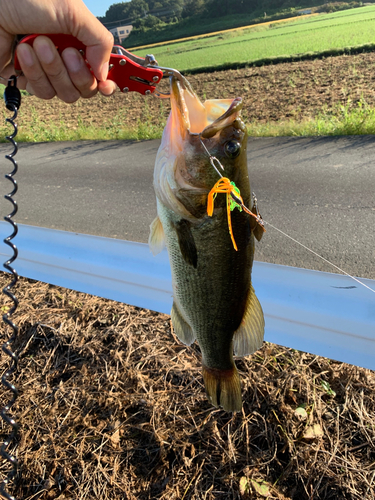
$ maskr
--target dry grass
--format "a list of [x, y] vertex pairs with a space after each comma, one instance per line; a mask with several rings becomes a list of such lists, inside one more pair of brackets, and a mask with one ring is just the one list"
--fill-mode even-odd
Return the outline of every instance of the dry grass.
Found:
[[[198, 346], [185, 347], [172, 336], [168, 316], [21, 278], [17, 286], [20, 305], [16, 315], [20, 331], [17, 348], [20, 354], [19, 371], [15, 380], [21, 393], [14, 411], [21, 428], [17, 452], [21, 462], [21, 474], [14, 493], [21, 499], [97, 499], [106, 500], [143, 499], [289, 499], [373, 499], [375, 486], [375, 377], [372, 371], [266, 343], [254, 356], [238, 361], [243, 387], [243, 413], [231, 415], [211, 407], [205, 396], [200, 370], [200, 357]], [[1, 440], [5, 438], [9, 428], [3, 426]], [[5, 276], [0, 274], [1, 285], [6, 284]], [[8, 466], [3, 464], [0, 472], [8, 471]], [[2, 357], [2, 371], [8, 362]]]

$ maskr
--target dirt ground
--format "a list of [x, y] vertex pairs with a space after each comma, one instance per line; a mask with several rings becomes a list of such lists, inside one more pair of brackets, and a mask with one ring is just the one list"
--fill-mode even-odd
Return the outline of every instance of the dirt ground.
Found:
[[[360, 101], [373, 106], [375, 102], [375, 74], [374, 70], [375, 52], [357, 55], [332, 57], [321, 60], [307, 61], [202, 74], [187, 76], [193, 87], [201, 98], [227, 98], [241, 96], [244, 101], [243, 117], [245, 122], [250, 123], [256, 121], [261, 123], [292, 119], [299, 120], [315, 116], [319, 113], [337, 112], [337, 105], [356, 107]], [[67, 127], [77, 128], [77, 124], [104, 126], [109, 123], [116, 123], [120, 127], [135, 127], [141, 122], [158, 125], [163, 125], [169, 112], [169, 101], [152, 97], [145, 98], [134, 92], [128, 95], [118, 92], [109, 99], [101, 96], [88, 100], [80, 100], [70, 106], [55, 98], [50, 101], [43, 101], [33, 97], [24, 97], [20, 112], [20, 123], [35, 122], [41, 120], [62, 123]]]
[[[374, 500], [375, 494], [375, 373], [369, 370], [267, 343], [253, 356], [237, 360], [242, 382], [244, 407], [242, 413], [232, 415], [212, 407], [206, 399], [201, 373], [199, 346], [185, 347], [172, 335], [168, 316], [22, 278], [16, 288], [20, 303], [15, 317], [20, 329], [16, 347], [20, 357], [18, 370], [14, 378], [20, 394], [12, 411], [21, 427], [16, 449], [21, 464], [14, 491], [18, 499], [101, 500], [224, 500], [241, 499], [316, 500]], [[195, 76], [188, 78], [202, 97], [217, 98], [239, 95], [244, 97], [247, 120], [279, 120], [312, 116], [323, 109], [332, 110], [338, 103], [354, 105], [362, 98], [374, 106], [374, 53], [350, 57], [346, 56], [311, 62], [296, 63]], [[144, 117], [159, 123], [167, 115], [167, 105], [154, 99], [144, 100], [136, 95], [118, 94], [110, 99], [100, 97], [68, 106], [55, 99], [48, 103], [25, 97], [21, 110], [25, 117], [44, 115], [57, 117], [72, 127], [80, 120], [97, 123], [119, 117], [128, 125]], [[0, 398], [1, 407], [9, 401], [9, 393], [2, 388]], [[9, 428], [1, 421], [1, 442], [8, 436]], [[8, 358], [3, 354], [0, 363], [1, 373], [8, 367]], [[1, 462], [0, 476], [9, 471], [9, 465]], [[0, 272], [1, 289], [10, 279]], [[2, 341], [10, 335], [1, 325]], [[6, 312], [9, 304], [4, 298], [1, 313]]]

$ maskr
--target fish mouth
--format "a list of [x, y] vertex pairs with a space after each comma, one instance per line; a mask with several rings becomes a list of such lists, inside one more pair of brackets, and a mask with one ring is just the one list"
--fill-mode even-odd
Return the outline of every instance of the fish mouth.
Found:
[[227, 127], [240, 117], [241, 110], [243, 105], [242, 98], [238, 97], [231, 99], [212, 99], [202, 102], [192, 89], [187, 79], [183, 83], [174, 77], [171, 77], [171, 114], [174, 118], [174, 125], [183, 139], [188, 135], [199, 135], [203, 138], [211, 138], [223, 129]]

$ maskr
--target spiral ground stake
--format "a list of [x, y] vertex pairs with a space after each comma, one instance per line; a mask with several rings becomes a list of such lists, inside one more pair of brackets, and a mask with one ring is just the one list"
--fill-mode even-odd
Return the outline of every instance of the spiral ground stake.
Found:
[[4, 98], [7, 109], [13, 112], [13, 116], [5, 121], [13, 126], [13, 133], [5, 138], [14, 146], [13, 152], [5, 156], [13, 165], [13, 169], [11, 173], [5, 175], [5, 178], [9, 180], [13, 186], [13, 191], [4, 197], [12, 204], [13, 209], [11, 213], [3, 218], [12, 226], [13, 230], [12, 234], [4, 239], [4, 243], [8, 245], [13, 251], [13, 255], [5, 262], [3, 266], [11, 275], [11, 282], [3, 289], [3, 293], [11, 300], [13, 304], [3, 316], [3, 321], [12, 332], [11, 337], [2, 346], [2, 351], [10, 358], [11, 364], [2, 377], [1, 382], [5, 389], [11, 392], [12, 396], [10, 400], [3, 408], [0, 412], [1, 419], [12, 428], [10, 435], [6, 438], [1, 447], [0, 452], [1, 456], [9, 463], [12, 468], [4, 480], [0, 485], [0, 495], [9, 500], [17, 500], [7, 490], [9, 484], [13, 482], [18, 470], [18, 459], [7, 450], [16, 439], [18, 428], [17, 421], [9, 414], [18, 396], [18, 391], [15, 385], [8, 379], [16, 372], [18, 365], [18, 357], [12, 349], [18, 335], [18, 328], [11, 319], [18, 305], [18, 300], [11, 290], [16, 284], [18, 280], [18, 275], [16, 271], [12, 266], [18, 255], [18, 251], [12, 240], [17, 235], [18, 229], [17, 225], [13, 220], [14, 215], [16, 214], [18, 209], [17, 204], [13, 197], [17, 191], [17, 181], [13, 178], [18, 169], [17, 163], [14, 158], [18, 150], [17, 144], [14, 139], [18, 132], [16, 121], [21, 100], [21, 95], [17, 87], [17, 78], [14, 76], [9, 79], [9, 83], [4, 92]]

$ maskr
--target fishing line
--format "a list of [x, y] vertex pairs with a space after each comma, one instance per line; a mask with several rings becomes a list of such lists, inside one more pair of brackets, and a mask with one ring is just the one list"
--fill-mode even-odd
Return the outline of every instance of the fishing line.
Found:
[[264, 223], [277, 231], [302, 247], [332, 266], [337, 270], [363, 286], [375, 294], [375, 290], [370, 287], [345, 271], [316, 252], [305, 245], [286, 233], [269, 222], [262, 219]]
[[[252, 193], [253, 197], [253, 202], [256, 209], [257, 221], [262, 225], [266, 224], [277, 231], [281, 234], [299, 245], [308, 251], [333, 267], [340, 272], [345, 275], [372, 292], [375, 293], [375, 290], [370, 287], [361, 281], [357, 278], [351, 275], [344, 270], [313, 250], [286, 233], [269, 222], [264, 220], [259, 213], [257, 205], [257, 199], [254, 192]], [[215, 161], [224, 172], [224, 168], [220, 161], [209, 152], [202, 139], [201, 134], [197, 134], [202, 145], [206, 153], [208, 154], [211, 164], [221, 178], [223, 178], [223, 176], [219, 171], [215, 164]], [[241, 205], [247, 213], [250, 213], [250, 210], [242, 204]], [[232, 192], [231, 194], [232, 198], [233, 196]]]

